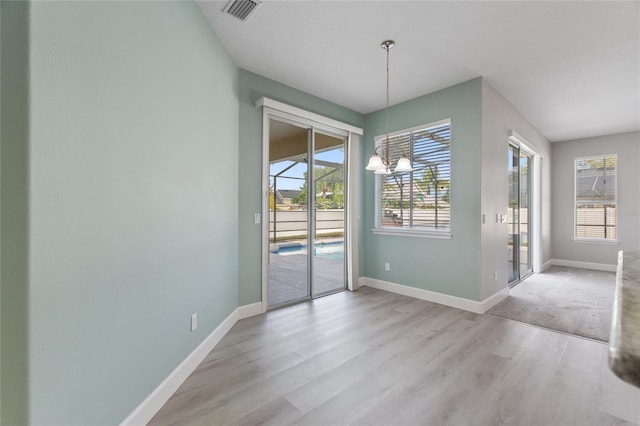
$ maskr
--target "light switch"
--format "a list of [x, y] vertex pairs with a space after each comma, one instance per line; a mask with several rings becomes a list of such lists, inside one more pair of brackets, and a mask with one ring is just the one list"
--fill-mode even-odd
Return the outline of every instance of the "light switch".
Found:
[[261, 222], [261, 215], [259, 213], [255, 213], [254, 216], [254, 223], [256, 224], [260, 224]]

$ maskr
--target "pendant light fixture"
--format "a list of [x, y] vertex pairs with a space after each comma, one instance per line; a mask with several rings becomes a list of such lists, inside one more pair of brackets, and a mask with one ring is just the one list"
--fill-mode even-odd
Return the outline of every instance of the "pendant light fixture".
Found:
[[[381, 43], [381, 46], [386, 52], [386, 135], [384, 141], [384, 149], [381, 145], [376, 147], [366, 167], [366, 170], [374, 171], [377, 174], [382, 174], [386, 175], [391, 174], [391, 162], [389, 159], [389, 50], [396, 45], [393, 40], [387, 40]], [[397, 164], [393, 172], [408, 172], [412, 171], [411, 162], [403, 152], [402, 158], [398, 159]]]

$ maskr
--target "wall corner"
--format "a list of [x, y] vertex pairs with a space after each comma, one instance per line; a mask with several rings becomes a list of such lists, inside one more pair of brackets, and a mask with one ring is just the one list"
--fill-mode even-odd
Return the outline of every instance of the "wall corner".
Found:
[[2, 88], [0, 102], [0, 141], [0, 190], [2, 197], [0, 208], [0, 413], [0, 424], [29, 424], [29, 343], [28, 339], [29, 313], [28, 269], [29, 179], [28, 149], [29, 135], [29, 28], [30, 4], [25, 1], [10, 2], [2, 1], [0, 5], [0, 53], [0, 83]]

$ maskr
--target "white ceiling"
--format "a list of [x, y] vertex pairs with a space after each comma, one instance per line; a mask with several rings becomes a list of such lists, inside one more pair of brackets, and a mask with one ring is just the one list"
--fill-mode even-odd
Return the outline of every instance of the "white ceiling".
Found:
[[365, 114], [385, 107], [385, 52], [379, 45], [385, 39], [394, 39], [397, 45], [391, 51], [391, 104], [402, 102], [482, 75], [551, 141], [557, 141], [640, 130], [640, 1], [605, 1], [595, 2], [566, 1], [294, 1], [266, 0], [243, 22], [221, 11], [227, 1], [199, 1], [200, 7], [238, 66], [245, 69]]

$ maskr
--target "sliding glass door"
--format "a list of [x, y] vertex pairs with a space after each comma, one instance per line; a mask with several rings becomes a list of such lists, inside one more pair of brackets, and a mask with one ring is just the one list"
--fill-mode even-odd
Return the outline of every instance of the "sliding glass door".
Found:
[[269, 262], [268, 306], [275, 306], [307, 299], [312, 295], [308, 278], [309, 272], [309, 260], [307, 255], [306, 244], [309, 231], [309, 211], [307, 207], [305, 190], [308, 186], [308, 156], [310, 130], [302, 126], [270, 119], [269, 148]]
[[286, 305], [345, 289], [345, 218], [346, 212], [345, 153], [346, 137], [338, 133], [317, 129], [313, 126], [291, 120], [269, 118], [269, 250], [267, 296], [267, 304], [269, 308]]
[[509, 185], [508, 192], [509, 203], [508, 208], [508, 262], [509, 284], [513, 285], [532, 272], [532, 268], [530, 244], [531, 226], [530, 219], [532, 157], [514, 145], [509, 145], [508, 158]]
[[313, 202], [315, 208], [314, 220], [313, 281], [313, 297], [344, 289], [345, 285], [345, 216], [346, 212], [345, 163], [345, 139], [323, 133], [315, 132], [314, 168], [315, 198]]

